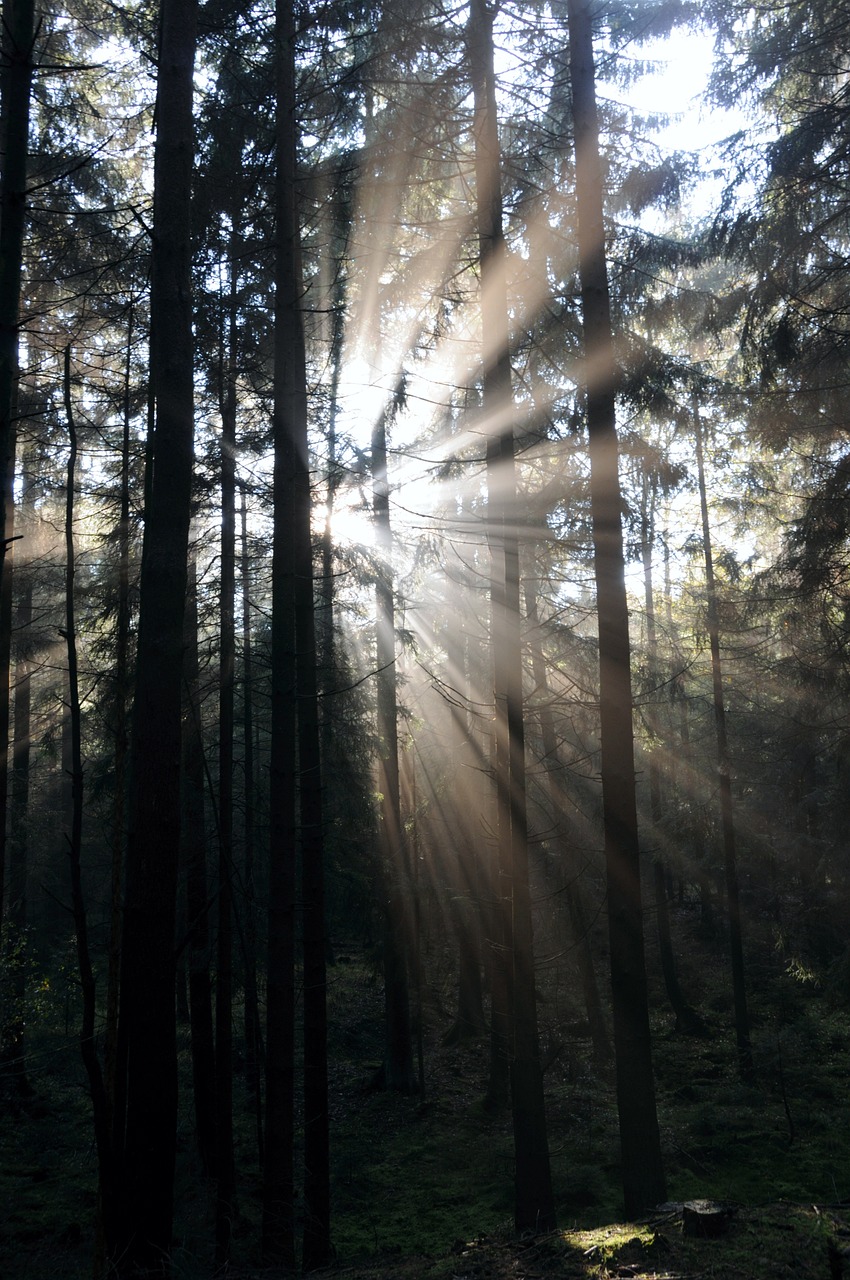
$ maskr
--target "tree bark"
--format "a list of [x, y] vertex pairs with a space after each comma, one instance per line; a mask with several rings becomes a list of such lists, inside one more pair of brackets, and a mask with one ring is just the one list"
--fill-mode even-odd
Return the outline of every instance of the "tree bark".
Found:
[[707, 619], [711, 658], [714, 714], [722, 832], [736, 1040], [739, 1075], [744, 1082], [752, 1084], [755, 1078], [746, 993], [736, 846], [721, 656], [718, 607], [707, 499], [701, 425], [696, 391], [693, 398], [693, 416], [702, 524], [707, 601]]
[[11, 547], [13, 535], [13, 491], [16, 432], [16, 404], [19, 370], [19, 336], [25, 220], [29, 122], [35, 30], [34, 0], [3, 0], [2, 69], [0, 76], [0, 123], [3, 163], [0, 185], [0, 533], [0, 738], [0, 923], [4, 912], [8, 783], [9, 677], [11, 658]]
[[[565, 814], [569, 802], [559, 778], [559, 755], [553, 715], [549, 700], [549, 688], [545, 660], [540, 644], [531, 645], [534, 688], [542, 699], [538, 714], [539, 718], [542, 755], [548, 783], [550, 810], [561, 847], [566, 900], [596, 1064], [610, 1069], [612, 1049], [600, 999], [580, 878], [580, 868], [572, 844]], [[527, 621], [531, 629], [538, 625], [538, 611], [536, 591], [532, 582], [527, 580], [525, 587]]]
[[181, 860], [185, 869], [187, 931], [189, 1012], [194, 1108], [197, 1145], [204, 1172], [209, 1178], [215, 1176], [217, 1108], [215, 1040], [213, 1021], [209, 916], [211, 905], [208, 884], [206, 848], [205, 797], [206, 785], [200, 715], [197, 582], [194, 550], [189, 559], [186, 598], [183, 685], [183, 723], [181, 797]]
[[132, 761], [119, 1023], [126, 1060], [125, 1114], [116, 1118], [122, 1169], [122, 1218], [114, 1261], [120, 1274], [156, 1274], [167, 1270], [171, 1245], [177, 1110], [177, 1068], [174, 988], [177, 870], [179, 858], [182, 652], [193, 453], [194, 399], [191, 287], [190, 210], [193, 155], [193, 79], [198, 0], [162, 0], [155, 147], [151, 327], [151, 362], [156, 418], [141, 576], [137, 669], [131, 751]]
[[[29, 801], [31, 718], [33, 587], [32, 572], [29, 566], [24, 570], [16, 566], [15, 583], [18, 595], [16, 626], [17, 633], [14, 694], [14, 734], [12, 761], [7, 912], [6, 952], [10, 960], [12, 1008], [4, 1010], [3, 1061], [16, 1094], [27, 1096], [31, 1091], [26, 1070], [24, 1009], [27, 991], [27, 905]], [[22, 529], [27, 529], [32, 512], [33, 478], [29, 473], [26, 461], [21, 462], [21, 496]]]
[[[302, 857], [304, 992], [305, 1223], [302, 1260], [305, 1271], [324, 1265], [330, 1258], [330, 1194], [327, 1093], [327, 1047], [323, 843], [307, 417], [307, 376], [302, 307], [303, 285], [297, 191], [297, 132], [295, 82], [295, 16], [292, 0], [276, 0], [276, 218], [274, 421], [275, 453], [273, 587], [273, 784], [279, 777], [283, 792], [273, 814], [274, 920], [270, 909], [269, 1014], [267, 1065], [266, 1194], [263, 1245], [268, 1258], [294, 1266], [293, 1162], [294, 1052], [293, 994], [296, 801], [296, 768], [299, 772]], [[272, 982], [276, 983], [276, 1024], [272, 1019]], [[284, 936], [279, 944], [273, 937], [278, 922]]]
[[390, 518], [386, 428], [387, 409], [378, 416], [372, 435], [372, 486], [376, 549], [379, 561], [376, 591], [377, 728], [380, 745], [378, 765], [383, 909], [383, 953], [386, 1039], [384, 1065], [385, 1088], [404, 1093], [412, 1091], [415, 1081], [412, 1052], [409, 989], [409, 953], [411, 937], [409, 914], [409, 882], [401, 814], [397, 722], [396, 673], [396, 647], [392, 569], [392, 534]]
[[488, 523], [492, 566], [492, 639], [494, 659], [495, 759], [500, 877], [504, 893], [503, 924], [508, 962], [507, 1001], [511, 1096], [515, 1158], [515, 1223], [517, 1230], [553, 1230], [555, 1221], [538, 1038], [528, 855], [521, 649], [519, 556], [511, 378], [499, 146], [496, 108], [492, 12], [483, 0], [472, 0], [468, 28], [469, 56], [474, 98], [475, 169], [482, 308], [482, 338], [484, 357], [482, 409], [487, 442]]
[[261, 1079], [262, 1043], [257, 985], [256, 890], [255, 875], [255, 810], [254, 697], [250, 586], [250, 563], [248, 545], [246, 489], [242, 486], [240, 509], [240, 567], [242, 606], [242, 680], [244, 807], [244, 836], [245, 948], [245, 989], [244, 1028], [246, 1052], [246, 1084], [253, 1103], [257, 1144], [258, 1164], [262, 1167], [264, 1156], [264, 1142]]
[[666, 881], [666, 867], [662, 844], [663, 839], [661, 773], [658, 761], [658, 744], [660, 732], [655, 704], [657, 694], [659, 666], [652, 569], [652, 555], [655, 532], [655, 491], [650, 477], [644, 475], [642, 510], [641, 554], [643, 567], [647, 641], [647, 661], [649, 680], [649, 700], [646, 713], [650, 741], [648, 765], [651, 821], [653, 834], [652, 870], [657, 934], [661, 964], [667, 995], [676, 1018], [676, 1029], [689, 1034], [699, 1034], [705, 1029], [702, 1021], [685, 997], [679, 980], [673, 947]]
[[118, 565], [115, 643], [113, 673], [114, 705], [113, 733], [114, 751], [114, 781], [110, 889], [110, 913], [107, 974], [106, 1021], [104, 1052], [104, 1073], [110, 1111], [114, 1111], [118, 1057], [118, 1030], [121, 950], [122, 894], [127, 811], [128, 717], [127, 712], [130, 677], [131, 610], [130, 603], [130, 450], [132, 413], [131, 398], [131, 367], [134, 330], [134, 303], [130, 302], [123, 393], [123, 422], [120, 479], [118, 538]]
[[586, 0], [569, 0], [568, 11], [573, 118], [575, 135], [579, 257], [584, 344], [586, 406], [591, 464], [591, 502], [599, 639], [601, 723], [601, 775], [607, 883], [617, 1089], [625, 1210], [631, 1217], [663, 1201], [666, 1195], [655, 1100], [644, 948], [635, 785], [629, 627], [625, 583], [615, 410], [615, 375], [605, 243], [602, 177], [590, 8]]
[[230, 1256], [235, 1187], [233, 1132], [233, 875], [233, 804], [235, 668], [235, 568], [236, 538], [235, 509], [236, 435], [236, 244], [231, 240], [230, 292], [222, 354], [224, 374], [221, 398], [221, 561], [219, 683], [218, 908], [216, 1006], [216, 1190], [215, 1261], [220, 1267], [227, 1264]]
[[[65, 581], [65, 636], [68, 667], [68, 717], [70, 729], [70, 751], [69, 756], [71, 791], [70, 825], [66, 833], [70, 871], [72, 907], [82, 999], [81, 1054], [91, 1093], [98, 1164], [98, 1184], [100, 1207], [104, 1229], [103, 1244], [108, 1250], [114, 1239], [115, 1216], [113, 1199], [115, 1192], [113, 1157], [111, 1145], [109, 1105], [96, 1043], [96, 987], [89, 945], [87, 916], [83, 893], [81, 868], [83, 808], [83, 777], [80, 704], [74, 597], [75, 560], [74, 518], [76, 468], [78, 448], [71, 393], [70, 346], [64, 352], [64, 400], [70, 447], [67, 467], [65, 521], [66, 570]], [[102, 1259], [96, 1258], [95, 1269], [100, 1273]]]

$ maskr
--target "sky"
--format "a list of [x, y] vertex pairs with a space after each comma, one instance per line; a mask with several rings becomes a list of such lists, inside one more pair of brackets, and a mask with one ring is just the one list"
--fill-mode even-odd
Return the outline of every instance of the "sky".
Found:
[[636, 81], [628, 94], [637, 109], [649, 111], [664, 111], [674, 117], [658, 138], [659, 144], [669, 150], [695, 150], [710, 147], [746, 124], [746, 114], [741, 110], [722, 110], [708, 106], [702, 100], [712, 68], [714, 35], [710, 32], [683, 29], [673, 33], [669, 38], [656, 41], [641, 47], [640, 56], [657, 62], [657, 71]]

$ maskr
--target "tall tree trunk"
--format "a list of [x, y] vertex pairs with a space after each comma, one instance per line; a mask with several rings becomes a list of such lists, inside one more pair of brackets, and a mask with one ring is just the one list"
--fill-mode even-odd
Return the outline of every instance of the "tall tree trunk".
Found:
[[161, 13], [155, 153], [151, 314], [151, 361], [156, 411], [153, 458], [141, 577], [137, 672], [132, 729], [132, 761], [119, 1021], [126, 1058], [125, 1115], [116, 1117], [122, 1162], [122, 1214], [114, 1262], [120, 1274], [164, 1272], [171, 1248], [177, 1111], [177, 1066], [174, 986], [176, 902], [180, 823], [181, 692], [184, 614], [193, 453], [194, 404], [190, 230], [191, 177], [194, 151], [192, 111], [197, 0], [162, 0]]
[[[603, 1012], [590, 941], [590, 932], [580, 878], [580, 869], [565, 814], [569, 803], [559, 776], [559, 755], [553, 714], [549, 701], [549, 685], [544, 657], [540, 644], [532, 643], [531, 649], [534, 688], [540, 696], [539, 720], [543, 762], [547, 777], [550, 809], [562, 852], [566, 901], [595, 1058], [599, 1066], [610, 1068], [612, 1050]], [[539, 625], [536, 589], [529, 579], [525, 584], [527, 622], [531, 630]]]
[[488, 437], [487, 464], [489, 523], [492, 564], [492, 638], [494, 658], [496, 777], [500, 871], [505, 893], [504, 922], [509, 967], [508, 988], [509, 1057], [515, 1157], [515, 1222], [517, 1230], [551, 1230], [555, 1221], [538, 1038], [528, 857], [521, 648], [519, 555], [511, 380], [499, 146], [496, 109], [492, 12], [483, 0], [472, 0], [468, 29], [469, 52], [474, 98], [475, 168], [482, 304], [483, 378], [483, 410]]
[[257, 981], [256, 896], [255, 871], [255, 769], [253, 701], [254, 697], [250, 586], [250, 562], [248, 544], [246, 489], [241, 488], [240, 519], [240, 567], [242, 606], [242, 682], [244, 805], [244, 866], [243, 870], [245, 901], [245, 981], [244, 1028], [246, 1051], [246, 1084], [253, 1103], [257, 1144], [258, 1163], [262, 1168], [264, 1152], [261, 1076], [262, 1046]]
[[[115, 1218], [113, 1204], [115, 1188], [109, 1105], [96, 1042], [96, 989], [88, 938], [88, 925], [83, 893], [81, 868], [83, 807], [83, 779], [81, 722], [74, 598], [75, 559], [74, 518], [76, 468], [78, 448], [71, 393], [71, 349], [67, 347], [64, 354], [64, 400], [70, 445], [67, 469], [65, 519], [66, 569], [65, 592], [65, 635], [68, 666], [68, 716], [70, 728], [70, 752], [71, 794], [70, 825], [66, 833], [70, 869], [72, 906], [83, 1007], [80, 1040], [81, 1053], [91, 1093], [98, 1164], [98, 1188], [104, 1232], [102, 1243], [108, 1249], [112, 1243]], [[99, 1275], [104, 1261], [96, 1258], [95, 1268]]]
[[113, 738], [114, 746], [114, 779], [110, 889], [110, 913], [107, 974], [106, 1022], [104, 1052], [104, 1074], [110, 1110], [114, 1109], [118, 1055], [118, 1030], [121, 941], [121, 906], [126, 828], [128, 741], [127, 703], [130, 681], [130, 627], [131, 621], [130, 588], [130, 454], [132, 410], [131, 397], [132, 346], [134, 333], [134, 304], [131, 300], [129, 313], [122, 407], [123, 419], [119, 499], [117, 604], [113, 674], [114, 704]]
[[626, 1214], [634, 1216], [666, 1199], [655, 1098], [644, 949], [635, 786], [629, 627], [625, 583], [615, 410], [615, 376], [604, 230], [602, 168], [599, 146], [590, 6], [587, 0], [568, 0], [573, 121], [575, 135], [579, 257], [586, 380], [586, 400], [591, 466], [591, 501], [599, 638], [601, 722], [601, 770], [618, 1106]]
[[[286, 271], [286, 238], [291, 236], [295, 213], [290, 164], [283, 162], [293, 128], [294, 91], [288, 70], [292, 39], [285, 0], [276, 4], [277, 130], [276, 215], [278, 220], [275, 289], [273, 434], [274, 438], [272, 598], [271, 652], [272, 698], [270, 774], [270, 850], [268, 924], [265, 1148], [263, 1202], [263, 1255], [266, 1261], [295, 1267], [294, 1160], [295, 1092], [295, 936], [297, 759], [296, 742], [294, 560], [294, 504], [295, 447], [292, 420], [300, 408], [290, 370], [298, 367], [301, 318], [295, 288]], [[287, 205], [292, 206], [288, 220], [284, 215]]]
[[401, 1092], [411, 1092], [415, 1081], [412, 1052], [409, 995], [409, 952], [411, 936], [409, 914], [409, 881], [401, 815], [397, 723], [396, 670], [396, 645], [392, 572], [392, 534], [390, 518], [386, 428], [387, 412], [383, 410], [373, 429], [371, 445], [374, 525], [379, 566], [376, 582], [376, 633], [377, 727], [379, 739], [378, 788], [381, 798], [381, 854], [383, 877], [383, 953], [386, 1037], [384, 1067], [385, 1087]]
[[718, 773], [733, 994], [735, 1028], [739, 1074], [745, 1083], [754, 1083], [754, 1071], [746, 993], [732, 793], [720, 647], [718, 603], [714, 570], [706, 487], [701, 422], [697, 395], [694, 391], [693, 402], [693, 415], [702, 525], [707, 601], [707, 619], [711, 658]]
[[215, 1043], [213, 1021], [209, 917], [210, 907], [206, 853], [205, 797], [206, 783], [200, 713], [197, 580], [194, 550], [190, 555], [187, 578], [183, 680], [183, 730], [181, 772], [181, 861], [185, 870], [188, 965], [188, 992], [194, 1111], [198, 1149], [204, 1172], [209, 1178], [215, 1175], [217, 1107]]
[[9, 677], [11, 657], [11, 546], [13, 535], [13, 496], [16, 404], [19, 369], [19, 334], [26, 196], [29, 120], [35, 31], [34, 0], [4, 0], [2, 11], [2, 71], [0, 75], [0, 124], [3, 164], [0, 180], [0, 535], [0, 721], [0, 923], [4, 912], [8, 783]]
[[655, 535], [655, 489], [650, 478], [645, 475], [641, 517], [641, 553], [643, 569], [647, 641], [647, 659], [649, 682], [649, 700], [646, 712], [650, 742], [648, 771], [649, 777], [650, 813], [653, 835], [652, 870], [658, 944], [666, 992], [676, 1018], [676, 1030], [690, 1034], [699, 1034], [705, 1029], [702, 1021], [685, 997], [679, 980], [673, 947], [666, 881], [666, 868], [663, 847], [663, 813], [660, 769], [658, 759], [660, 731], [655, 703], [659, 681], [658, 648], [652, 570], [652, 554]]
[[[17, 632], [14, 697], [14, 736], [12, 762], [9, 851], [7, 952], [9, 956], [12, 986], [11, 1009], [4, 1010], [3, 1061], [10, 1074], [12, 1087], [18, 1095], [29, 1095], [31, 1090], [26, 1071], [25, 1052], [25, 1004], [27, 992], [27, 903], [31, 704], [33, 590], [32, 570], [28, 565], [24, 571], [17, 567], [15, 578], [18, 594], [16, 625]], [[21, 496], [22, 530], [31, 530], [33, 478], [24, 459], [21, 466]]]
[[457, 942], [458, 960], [458, 1003], [456, 1020], [443, 1038], [443, 1044], [455, 1044], [480, 1037], [486, 1027], [483, 1001], [481, 908], [482, 904], [479, 835], [480, 831], [479, 784], [483, 771], [476, 739], [476, 718], [474, 712], [471, 639], [465, 617], [460, 617], [460, 635], [454, 642], [448, 656], [450, 664], [454, 662], [463, 676], [463, 698], [450, 706], [453, 734], [451, 769], [456, 776], [466, 776], [467, 802], [458, 833], [449, 889], [449, 918]]
[[221, 568], [220, 623], [218, 840], [219, 844], [216, 1009], [216, 1174], [217, 1182], [215, 1259], [219, 1267], [227, 1264], [230, 1255], [235, 1185], [233, 1137], [233, 1039], [232, 1016], [233, 971], [233, 806], [235, 646], [235, 579], [236, 365], [236, 271], [237, 247], [234, 236], [231, 240], [230, 292], [225, 334], [222, 338], [223, 385], [221, 389]]
[[[295, 18], [292, 0], [276, 0], [276, 218], [274, 422], [275, 451], [273, 587], [273, 784], [279, 778], [283, 794], [274, 804], [272, 839], [274, 920], [270, 904], [269, 1025], [267, 1048], [267, 1109], [264, 1244], [268, 1258], [294, 1265], [293, 1178], [294, 1035], [293, 1005], [296, 767], [299, 771], [302, 862], [304, 990], [304, 1123], [305, 1225], [302, 1256], [305, 1270], [324, 1265], [330, 1257], [330, 1194], [327, 1097], [327, 1047], [323, 844], [307, 418], [306, 359], [302, 309], [303, 283], [296, 179]], [[280, 945], [272, 939], [276, 923], [284, 933]], [[272, 1019], [272, 983], [276, 983], [276, 1018]], [[288, 745], [281, 735], [287, 727], [291, 738]], [[293, 747], [298, 728], [298, 757]]]

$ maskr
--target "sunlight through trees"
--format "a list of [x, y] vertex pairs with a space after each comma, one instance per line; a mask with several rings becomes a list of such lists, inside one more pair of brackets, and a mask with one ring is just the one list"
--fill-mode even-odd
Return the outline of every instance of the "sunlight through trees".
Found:
[[[0, 1135], [2, 1162], [18, 1170], [51, 1089], [74, 1088], [55, 1143], [89, 1197], [64, 1242], [89, 1252], [43, 1273], [147, 1276], [269, 1269], [303, 1273], [382, 1251], [418, 1252], [432, 1221], [448, 1246], [503, 1227], [530, 1238], [617, 1208], [636, 1219], [668, 1200], [722, 1194], [721, 1130], [735, 1107], [776, 1104], [789, 1149], [815, 1121], [806, 1065], [845, 1040], [850, 885], [844, 850], [850, 734], [850, 456], [845, 419], [848, 337], [848, 17], [832, 0], [801, 7], [556, 0], [524, 7], [509, 2], [237, 5], [227, 1], [54, 7], [4, 0], [0, 72], [0, 483], [4, 515], [0, 625], [0, 1086], [17, 1134]], [[810, 1201], [827, 1193], [801, 1158], [777, 1191]], [[11, 1210], [11, 1274], [30, 1274], [26, 1239]], [[743, 1128], [739, 1147], [761, 1152], [764, 1133]], [[827, 1165], [840, 1203], [847, 1171]]]

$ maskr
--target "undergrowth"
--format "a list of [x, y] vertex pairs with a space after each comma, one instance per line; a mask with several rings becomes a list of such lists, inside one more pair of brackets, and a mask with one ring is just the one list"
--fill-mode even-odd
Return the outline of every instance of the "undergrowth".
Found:
[[[389, 1096], [373, 1087], [381, 1054], [382, 996], [372, 968], [350, 947], [347, 961], [331, 969], [330, 1016], [333, 1235], [338, 1267], [353, 1276], [497, 1277], [523, 1249], [529, 1274], [573, 1276], [684, 1274], [703, 1277], [807, 1275], [800, 1260], [809, 1247], [826, 1275], [826, 1241], [841, 1232], [842, 1205], [850, 1199], [850, 1099], [845, 1085], [850, 1016], [817, 985], [789, 973], [753, 989], [753, 1040], [758, 1086], [746, 1087], [737, 1078], [722, 958], [707, 958], [702, 974], [708, 1035], [698, 1039], [678, 1035], [655, 983], [654, 1029], [659, 1115], [671, 1206], [654, 1224], [621, 1224], [617, 1119], [610, 1074], [596, 1069], [575, 1007], [541, 992], [541, 1037], [551, 1047], [546, 1082], [553, 1178], [561, 1232], [533, 1244], [538, 1251], [532, 1268], [529, 1242], [515, 1242], [511, 1231], [513, 1162], [510, 1116], [486, 1112], [481, 1104], [487, 1072], [487, 1037], [461, 1046], [442, 1046], [449, 1013], [443, 995], [427, 1000], [423, 1012], [426, 1071], [425, 1096]], [[9, 1099], [0, 1139], [0, 1274], [12, 1280], [78, 1280], [91, 1274], [95, 1210], [95, 1163], [89, 1105], [76, 1037], [74, 1007], [59, 995], [27, 1037], [31, 1098]], [[211, 1276], [212, 1189], [204, 1183], [194, 1149], [188, 1033], [183, 1029], [180, 1056], [183, 1083], [179, 1139], [174, 1257], [177, 1280]], [[236, 1146], [239, 1200], [234, 1230], [234, 1274], [260, 1275], [257, 1264], [262, 1184], [247, 1096], [237, 1076]], [[675, 1204], [695, 1198], [712, 1198], [738, 1207], [734, 1227], [722, 1242], [684, 1241]], [[451, 989], [435, 957], [435, 990]], [[558, 1040], [562, 1024], [580, 1028]]]

